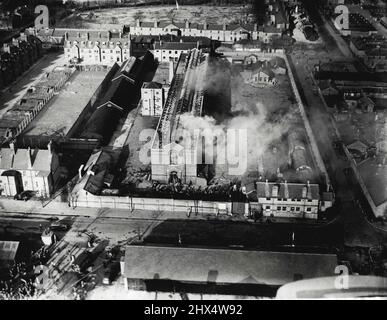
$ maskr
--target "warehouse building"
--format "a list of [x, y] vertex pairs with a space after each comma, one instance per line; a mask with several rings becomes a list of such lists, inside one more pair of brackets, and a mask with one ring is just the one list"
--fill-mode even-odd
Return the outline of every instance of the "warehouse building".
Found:
[[121, 262], [121, 272], [124, 278], [125, 288], [129, 290], [138, 290], [175, 292], [225, 294], [239, 294], [257, 296], [274, 296], [278, 288], [284, 284], [298, 280], [333, 275], [337, 264], [337, 258], [335, 254], [317, 254], [289, 252], [272, 252], [228, 249], [144, 246], [127, 246], [125, 256]]
[[197, 49], [192, 49], [189, 54], [181, 54], [164, 108], [158, 124], [156, 132], [152, 142], [151, 155], [151, 161], [152, 179], [166, 183], [171, 179], [178, 179], [183, 182], [206, 183], [204, 179], [198, 177], [198, 163], [200, 163], [202, 155], [199, 151], [199, 132], [194, 133], [187, 145], [183, 146], [186, 142], [179, 136], [182, 128], [179, 120], [181, 115], [185, 113], [189, 113], [194, 116], [202, 116], [204, 96], [205, 94], [204, 89], [209, 61], [209, 55]]

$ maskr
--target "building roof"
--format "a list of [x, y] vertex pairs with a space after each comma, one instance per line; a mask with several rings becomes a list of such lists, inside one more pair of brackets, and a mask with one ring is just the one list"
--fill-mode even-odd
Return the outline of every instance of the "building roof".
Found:
[[253, 284], [282, 285], [301, 277], [305, 279], [323, 276], [333, 275], [337, 262], [336, 254], [314, 254], [258, 251], [223, 249], [175, 247], [138, 246], [126, 246], [124, 274], [125, 278], [150, 280], [155, 279], [162, 279], [186, 282], [196, 282], [205, 283], [212, 282], [218, 284]]
[[[15, 152], [10, 148], [2, 148], [0, 151], [0, 170], [31, 170], [44, 172], [49, 173], [51, 172], [51, 168], [52, 154], [49, 150], [37, 149], [33, 150], [25, 149], [16, 149]], [[29, 158], [31, 158], [32, 167], [30, 168], [29, 162]]]
[[263, 198], [270, 197], [292, 199], [309, 199], [320, 200], [320, 192], [318, 184], [309, 184], [296, 183], [262, 182], [260, 181], [256, 183], [257, 187], [257, 194], [258, 198]]
[[86, 166], [90, 172], [94, 173], [89, 175], [86, 183], [84, 189], [92, 194], [97, 195], [101, 192], [104, 187], [105, 179], [109, 173], [109, 169], [112, 164], [113, 157], [106, 151], [99, 151], [91, 156]]
[[17, 241], [0, 241], [0, 260], [5, 261], [12, 261], [14, 260], [19, 246], [19, 242]]
[[144, 83], [142, 88], [149, 89], [158, 89], [162, 88], [162, 84], [155, 82], [146, 82]]
[[197, 47], [197, 42], [156, 42], [155, 45], [155, 50], [189, 50], [193, 49]]
[[347, 149], [350, 149], [359, 151], [361, 153], [366, 153], [368, 148], [368, 146], [362, 142], [358, 140], [351, 144], [347, 145]]

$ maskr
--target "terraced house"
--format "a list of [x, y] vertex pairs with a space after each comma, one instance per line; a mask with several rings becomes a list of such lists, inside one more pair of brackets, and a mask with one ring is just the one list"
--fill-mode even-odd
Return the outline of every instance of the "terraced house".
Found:
[[65, 35], [64, 47], [66, 58], [70, 61], [81, 62], [87, 64], [98, 64], [111, 65], [115, 63], [120, 63], [126, 60], [130, 57], [130, 40], [129, 36], [123, 36], [121, 31], [116, 32], [92, 30], [85, 31], [68, 31]]

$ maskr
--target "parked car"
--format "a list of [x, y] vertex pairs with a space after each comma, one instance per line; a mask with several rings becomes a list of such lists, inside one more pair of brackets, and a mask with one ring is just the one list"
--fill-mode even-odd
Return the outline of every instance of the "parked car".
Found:
[[55, 231], [66, 231], [68, 230], [68, 226], [60, 221], [55, 221], [53, 222], [52, 222], [50, 226], [50, 230]]
[[14, 196], [14, 199], [17, 200], [22, 200], [26, 201], [30, 199], [31, 197], [32, 199], [33, 193], [32, 191], [23, 191], [19, 193]]

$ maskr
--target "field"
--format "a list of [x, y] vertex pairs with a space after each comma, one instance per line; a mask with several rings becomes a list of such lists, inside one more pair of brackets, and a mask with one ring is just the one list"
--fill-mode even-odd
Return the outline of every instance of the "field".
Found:
[[79, 14], [70, 16], [58, 23], [56, 27], [79, 27], [91, 29], [100, 29], [107, 30], [116, 29], [125, 25], [134, 25], [137, 19], [150, 22], [155, 20], [164, 21], [184, 22], [186, 19], [192, 23], [202, 23], [206, 20], [210, 24], [237, 23], [241, 20], [253, 21], [253, 17], [250, 13], [250, 7], [238, 6], [229, 6], [225, 7], [213, 6], [186, 6], [180, 5], [178, 11], [175, 6], [152, 6], [136, 7], [114, 8], [89, 11], [85, 11]]

